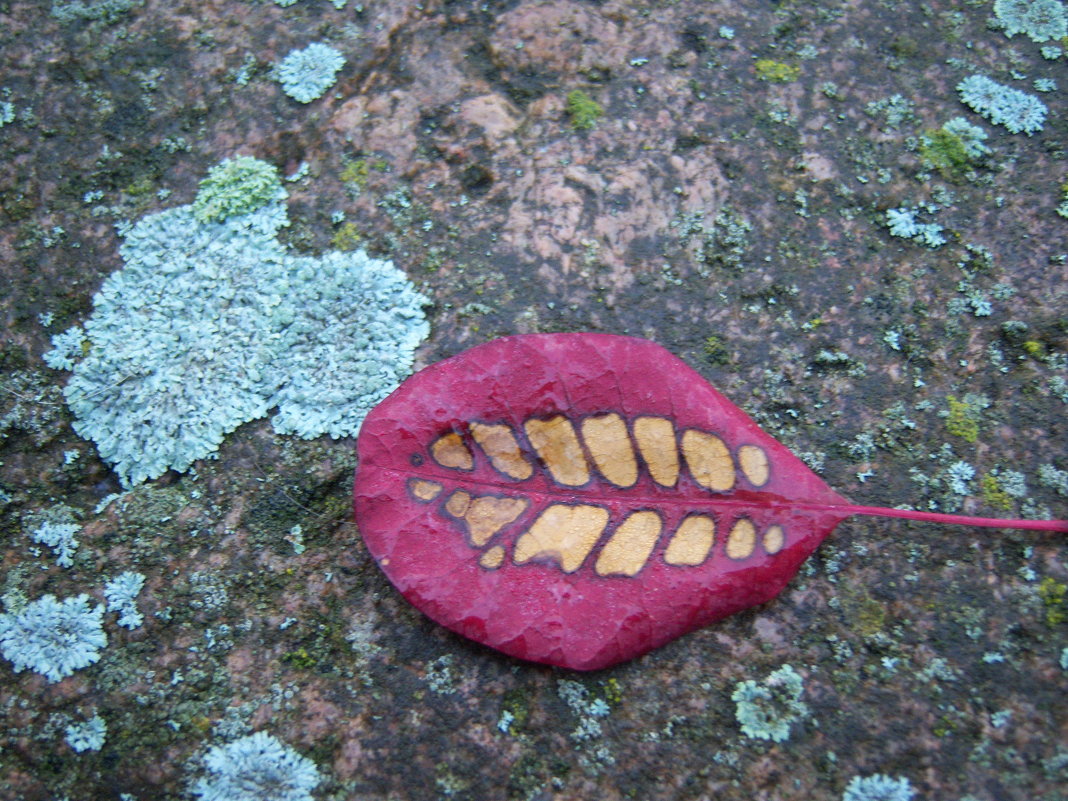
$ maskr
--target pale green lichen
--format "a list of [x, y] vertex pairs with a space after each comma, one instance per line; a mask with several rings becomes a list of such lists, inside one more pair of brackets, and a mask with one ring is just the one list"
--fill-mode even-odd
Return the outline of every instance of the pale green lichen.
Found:
[[914, 796], [915, 792], [906, 778], [900, 777], [891, 777], [881, 774], [866, 777], [856, 776], [851, 780], [842, 797], [842, 801], [908, 801]]
[[314, 762], [266, 732], [260, 731], [232, 742], [211, 747], [203, 757], [205, 774], [193, 783], [190, 789], [201, 801], [313, 801], [312, 792], [323, 778]]
[[1038, 469], [1038, 481], [1043, 486], [1052, 489], [1062, 496], [1068, 496], [1068, 471], [1058, 469], [1052, 464], [1041, 464]]
[[606, 700], [593, 694], [585, 685], [577, 681], [567, 680], [559, 680], [557, 687], [559, 695], [567, 704], [578, 720], [578, 725], [570, 734], [571, 741], [583, 749], [580, 760], [592, 773], [615, 763], [615, 757], [602, 740], [604, 733], [603, 722], [610, 714], [611, 708]]
[[[430, 330], [421, 308], [428, 302], [390, 262], [371, 258], [362, 251], [324, 253], [320, 258], [294, 254], [278, 240], [278, 231], [289, 224], [281, 187], [273, 168], [253, 159], [224, 162], [203, 182], [197, 203], [149, 215], [128, 230], [122, 250], [125, 267], [108, 278], [94, 298], [94, 314], [84, 325], [84, 357], [76, 362], [64, 393], [75, 418], [75, 431], [92, 441], [128, 487], [172, 469], [182, 471], [214, 452], [228, 432], [275, 409], [274, 430], [307, 438], [354, 436], [368, 410], [392, 391], [410, 369], [414, 349]], [[73, 355], [67, 349], [44, 357], [54, 363]]]
[[51, 548], [56, 557], [56, 563], [60, 566], [66, 568], [72, 567], [75, 553], [79, 545], [76, 536], [80, 533], [82, 526], [76, 522], [74, 509], [60, 504], [40, 512], [28, 515], [25, 521], [27, 533], [34, 542]]
[[993, 123], [1001, 125], [1012, 133], [1024, 132], [1030, 135], [1041, 130], [1049, 109], [1034, 96], [996, 82], [981, 74], [973, 74], [965, 78], [957, 84], [958, 93], [962, 102]]
[[287, 196], [274, 166], [255, 158], [243, 156], [232, 159], [227, 159], [210, 169], [208, 175], [201, 181], [197, 195], [192, 205], [193, 216], [201, 223], [220, 222], [229, 218], [250, 213], [271, 203], [284, 201]]
[[1006, 36], [1011, 37], [1019, 33], [1025, 33], [1035, 43], [1043, 43], [1052, 40], [1062, 40], [1068, 33], [1068, 21], [1063, 4], [1057, 0], [995, 0], [993, 8], [995, 16], [1003, 28]]
[[986, 396], [975, 393], [967, 393], [960, 401], [953, 395], [947, 396], [948, 409], [945, 413], [947, 431], [952, 435], [961, 437], [969, 443], [975, 443], [978, 438], [983, 411], [990, 406], [990, 401]]
[[426, 681], [433, 692], [440, 694], [449, 694], [457, 691], [456, 678], [453, 669], [455, 658], [452, 654], [446, 654], [430, 662], [426, 668]]
[[101, 651], [107, 644], [107, 636], [102, 627], [103, 605], [90, 606], [90, 596], [83, 594], [60, 601], [49, 593], [17, 610], [0, 615], [0, 653], [12, 663], [14, 671], [18, 673], [28, 668], [42, 675], [50, 682], [54, 683], [98, 661]]
[[809, 708], [800, 700], [803, 690], [803, 678], [788, 664], [771, 673], [761, 684], [751, 680], [743, 681], [737, 684], [731, 698], [736, 703], [736, 717], [744, 734], [753, 738], [782, 742], [789, 738], [791, 724], [809, 714]]
[[757, 77], [762, 80], [770, 82], [784, 83], [796, 81], [800, 76], [801, 71], [798, 66], [765, 58], [756, 60], [754, 67]]
[[308, 103], [322, 96], [336, 81], [336, 75], [343, 68], [345, 61], [343, 54], [331, 46], [316, 41], [301, 50], [293, 50], [274, 68], [275, 76], [286, 94], [301, 103]]
[[105, 720], [98, 715], [88, 720], [74, 723], [67, 726], [65, 730], [67, 744], [76, 752], [81, 753], [87, 751], [99, 751], [106, 741], [107, 728]]
[[132, 9], [143, 5], [144, 0], [57, 0], [52, 3], [51, 15], [61, 22], [73, 22], [82, 23], [93, 21], [113, 22]]

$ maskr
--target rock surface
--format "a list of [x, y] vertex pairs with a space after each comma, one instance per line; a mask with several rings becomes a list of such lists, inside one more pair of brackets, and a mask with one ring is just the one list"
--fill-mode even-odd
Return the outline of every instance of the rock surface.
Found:
[[[0, 525], [0, 590], [5, 614], [45, 595], [104, 603], [104, 584], [128, 570], [146, 577], [136, 603], [145, 623], [129, 630], [106, 610], [100, 660], [55, 683], [0, 658], [0, 796], [6, 799], [182, 799], [210, 773], [203, 758], [260, 731], [296, 766], [317, 799], [835, 799], [860, 775], [904, 778], [922, 799], [1059, 800], [1067, 781], [1068, 547], [1062, 537], [860, 520], [842, 523], [774, 602], [730, 617], [623, 665], [590, 674], [529, 665], [464, 640], [415, 611], [379, 571], [350, 518], [355, 442], [279, 437], [265, 421], [239, 427], [211, 458], [120, 495], [117, 477], [74, 432], [60, 393], [66, 375], [43, 364], [52, 336], [89, 317], [94, 292], [121, 263], [116, 227], [193, 200], [205, 171], [228, 157], [254, 155], [291, 177], [285, 247], [311, 254], [359, 246], [394, 263], [431, 299], [431, 337], [417, 357], [424, 366], [500, 336], [528, 332], [595, 331], [646, 337], [683, 359], [840, 492], [857, 502], [1019, 517], [1066, 517], [1068, 361], [1063, 203], [1066, 153], [1063, 46], [993, 29], [990, 3], [488, 2], [327, 2], [56, 0], [52, 3], [0, 3], [0, 275]], [[955, 85], [974, 73], [1035, 96], [1050, 109], [1043, 130], [1028, 137], [990, 124], [959, 101]], [[272, 77], [274, 63], [318, 40], [342, 52], [346, 64], [322, 99], [299, 104]], [[30, 537], [44, 514], [80, 524], [70, 568]], [[979, 129], [990, 152], [971, 157], [941, 130], [958, 116]], [[100, 750], [74, 751], [65, 732], [99, 718], [107, 727]], [[922, 224], [938, 246], [890, 234], [888, 211]]]

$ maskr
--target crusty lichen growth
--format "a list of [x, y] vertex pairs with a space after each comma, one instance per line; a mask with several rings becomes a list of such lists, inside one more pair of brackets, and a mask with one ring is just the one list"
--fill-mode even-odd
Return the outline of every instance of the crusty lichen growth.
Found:
[[983, 410], [989, 406], [989, 401], [985, 396], [969, 393], [961, 400], [952, 395], [947, 396], [946, 428], [950, 434], [960, 437], [971, 444], [977, 442], [979, 434], [979, 425]]
[[754, 68], [759, 79], [766, 81], [783, 83], [795, 81], [800, 77], [800, 68], [796, 66], [766, 58], [755, 61]]
[[1038, 594], [1043, 603], [1045, 610], [1045, 621], [1050, 627], [1054, 627], [1068, 620], [1068, 585], [1062, 583], [1051, 577], [1045, 577], [1039, 585]]
[[233, 159], [227, 159], [210, 169], [208, 175], [201, 181], [198, 193], [192, 205], [194, 217], [201, 223], [217, 222], [254, 211], [270, 203], [285, 200], [286, 193], [280, 182], [277, 170], [273, 165], [252, 157], [244, 156]]
[[749, 680], [738, 683], [731, 697], [736, 705], [736, 717], [743, 733], [752, 738], [782, 742], [789, 738], [791, 724], [809, 714], [808, 706], [799, 700], [803, 690], [803, 678], [788, 664], [772, 673], [761, 683]]

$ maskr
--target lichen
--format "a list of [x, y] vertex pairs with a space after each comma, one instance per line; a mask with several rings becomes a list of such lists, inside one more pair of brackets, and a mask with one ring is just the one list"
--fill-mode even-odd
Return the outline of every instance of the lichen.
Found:
[[426, 681], [432, 691], [439, 694], [449, 694], [457, 691], [456, 678], [454, 670], [455, 657], [451, 654], [446, 654], [431, 661], [426, 668]]
[[51, 10], [51, 15], [62, 22], [81, 22], [92, 21], [113, 22], [132, 9], [143, 5], [144, 0], [54, 0]]
[[61, 504], [37, 514], [29, 515], [27, 530], [30, 537], [34, 542], [48, 546], [55, 553], [57, 565], [69, 569], [74, 563], [74, 556], [79, 545], [76, 535], [80, 533], [82, 526], [75, 521], [73, 509]]
[[1047, 464], [1040, 465], [1037, 472], [1038, 476], [1038, 482], [1043, 486], [1052, 489], [1061, 496], [1068, 497], [1068, 471], [1059, 469], [1052, 464]]
[[209, 749], [203, 760], [208, 774], [197, 780], [191, 788], [194, 795], [202, 801], [314, 801], [311, 793], [322, 779], [314, 763], [271, 735], [261, 731], [224, 745], [216, 745]]
[[992, 151], [984, 144], [987, 137], [986, 132], [961, 117], [955, 117], [940, 128], [927, 131], [920, 141], [920, 155], [927, 166], [936, 168], [946, 180], [961, 180], [983, 157]]
[[768, 675], [762, 683], [749, 680], [738, 682], [731, 697], [736, 705], [736, 718], [744, 734], [752, 738], [782, 742], [789, 738], [791, 724], [810, 714], [807, 705], [800, 700], [803, 690], [803, 678], [788, 664]]
[[1057, 0], [995, 0], [993, 9], [996, 17], [1003, 27], [1005, 35], [1010, 38], [1019, 33], [1024, 33], [1033, 41], [1037, 43], [1063, 39], [1068, 33], [1068, 21], [1063, 4]]
[[882, 774], [876, 774], [868, 777], [855, 776], [850, 782], [842, 796], [842, 801], [909, 801], [915, 793], [907, 779], [902, 777], [893, 778]]
[[916, 208], [901, 207], [888, 210], [886, 214], [886, 224], [891, 235], [898, 237], [911, 239], [916, 242], [932, 249], [942, 246], [946, 241], [943, 231], [943, 226], [933, 222], [920, 223], [916, 216], [920, 210]]
[[958, 436], [970, 443], [974, 443], [978, 440], [980, 422], [982, 413], [989, 405], [989, 399], [982, 395], [967, 393], [962, 401], [951, 395], [947, 396], [946, 429], [951, 435]]
[[290, 51], [283, 60], [277, 64], [274, 71], [276, 80], [280, 83], [285, 93], [299, 102], [308, 103], [322, 96], [328, 88], [336, 82], [336, 75], [344, 67], [345, 59], [341, 52], [323, 43], [315, 42], [303, 49]]
[[274, 166], [256, 158], [244, 156], [232, 159], [227, 159], [210, 169], [207, 176], [200, 182], [199, 190], [192, 204], [193, 214], [199, 223], [219, 222], [234, 217], [249, 214], [272, 203], [284, 201], [287, 196]]
[[5, 373], [0, 384], [0, 444], [19, 431], [27, 434], [35, 446], [41, 446], [55, 438], [66, 425], [62, 413], [62, 393], [54, 384], [47, 381], [41, 372], [18, 370]]
[[947, 467], [945, 473], [946, 479], [950, 492], [962, 496], [970, 495], [971, 490], [970, 483], [975, 475], [975, 470], [973, 466], [964, 460], [958, 460]]
[[125, 571], [106, 583], [104, 589], [104, 593], [108, 606], [108, 610], [119, 615], [117, 624], [128, 629], [135, 629], [143, 624], [143, 616], [137, 608], [136, 600], [145, 582], [146, 577], [142, 574], [131, 571]]
[[987, 473], [982, 478], [980, 483], [982, 495], [985, 503], [994, 508], [1004, 511], [1011, 509], [1013, 504], [1013, 497], [1003, 489], [999, 482], [998, 476], [992, 473]]
[[884, 130], [896, 130], [904, 123], [913, 121], [916, 115], [914, 103], [900, 94], [896, 94], [867, 103], [864, 110], [867, 115], [876, 119], [881, 118], [885, 126]]
[[87, 751], [99, 751], [106, 741], [107, 728], [106, 723], [101, 716], [97, 715], [88, 720], [74, 723], [67, 726], [65, 731], [67, 744], [76, 752], [81, 753]]
[[514, 736], [518, 734], [524, 727], [530, 715], [530, 700], [528, 694], [519, 688], [514, 688], [506, 692], [502, 700], [501, 709], [497, 724], [498, 731]]
[[585, 767], [593, 772], [597, 772], [605, 767], [615, 763], [615, 757], [602, 741], [604, 734], [603, 722], [610, 714], [611, 708], [605, 699], [591, 692], [587, 686], [577, 681], [563, 679], [558, 681], [557, 688], [559, 694], [577, 718], [578, 724], [569, 736], [573, 743], [582, 748], [581, 760]]
[[[200, 222], [192, 205], [148, 215], [129, 230], [121, 251], [126, 267], [109, 277], [94, 298], [94, 313], [84, 326], [89, 354], [76, 364], [64, 392], [79, 434], [95, 442], [100, 453], [127, 486], [159, 476], [168, 469], [182, 471], [214, 452], [230, 430], [277, 407], [273, 422], [276, 431], [305, 437], [354, 435], [370, 408], [389, 393], [409, 371], [414, 349], [428, 333], [423, 298], [390, 262], [372, 259], [362, 251], [325, 253], [321, 258], [293, 255], [277, 240], [277, 232], [289, 222], [278, 183], [258, 167], [236, 170], [230, 166], [204, 186], [206, 215], [219, 221]], [[228, 200], [231, 188], [252, 186], [241, 201]], [[236, 213], [268, 198], [275, 200], [248, 213]]]
[[980, 74], [974, 74], [967, 77], [957, 84], [958, 93], [962, 102], [993, 123], [1001, 125], [1012, 133], [1026, 133], [1030, 135], [1042, 130], [1048, 108], [1034, 96], [998, 83]]
[[12, 662], [16, 674], [28, 668], [46, 677], [50, 683], [58, 681], [78, 670], [94, 663], [100, 658], [100, 650], [107, 645], [107, 637], [102, 628], [103, 605], [89, 606], [89, 595], [82, 594], [59, 601], [52, 595], [46, 595], [14, 612], [0, 614], [0, 653]]
[[723, 206], [707, 229], [696, 220], [692, 223], [692, 231], [696, 233], [704, 233], [694, 254], [702, 276], [707, 273], [701, 267], [723, 267], [738, 271], [743, 269], [745, 256], [750, 244], [750, 235], [753, 225], [746, 217], [729, 206]]

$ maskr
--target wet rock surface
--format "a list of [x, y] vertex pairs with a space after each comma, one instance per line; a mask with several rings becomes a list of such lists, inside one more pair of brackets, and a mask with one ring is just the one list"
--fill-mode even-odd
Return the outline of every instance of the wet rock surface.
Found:
[[[1063, 44], [1007, 36], [990, 24], [992, 4], [484, 3], [197, 2], [87, 2], [1, 3], [0, 318], [5, 326], [0, 355], [0, 592], [8, 615], [47, 594], [105, 603], [104, 585], [126, 570], [144, 574], [140, 627], [126, 628], [107, 610], [100, 660], [55, 683], [0, 659], [0, 796], [11, 798], [188, 799], [209, 749], [263, 730], [318, 766], [317, 799], [840, 798], [854, 776], [888, 775], [929, 799], [1058, 799], [1068, 778], [1066, 547], [1064, 537], [855, 519], [840, 525], [779, 597], [605, 672], [580, 674], [517, 662], [449, 633], [410, 607], [375, 566], [350, 518], [354, 442], [279, 437], [265, 420], [242, 425], [209, 460], [125, 492], [93, 446], [75, 434], [60, 391], [67, 377], [41, 361], [52, 337], [91, 315], [93, 294], [121, 262], [116, 226], [191, 201], [209, 167], [238, 155], [256, 156], [290, 176], [286, 247], [307, 255], [358, 247], [393, 262], [433, 301], [420, 366], [507, 333], [589, 331], [645, 336], [677, 354], [853, 502], [1010, 517], [1068, 516], [1066, 263], [1064, 98]], [[960, 102], [955, 85], [974, 73], [1035, 96], [1050, 109], [1043, 130], [1028, 137], [989, 123]], [[271, 70], [288, 52], [321, 41], [342, 52], [346, 64], [324, 97], [303, 105], [285, 95]], [[71, 567], [33, 537], [45, 514], [79, 525]], [[939, 130], [959, 116], [987, 135], [975, 157]], [[74, 750], [67, 728], [100, 717], [107, 727], [99, 749]], [[932, 237], [893, 236], [886, 212], [902, 210]]]

